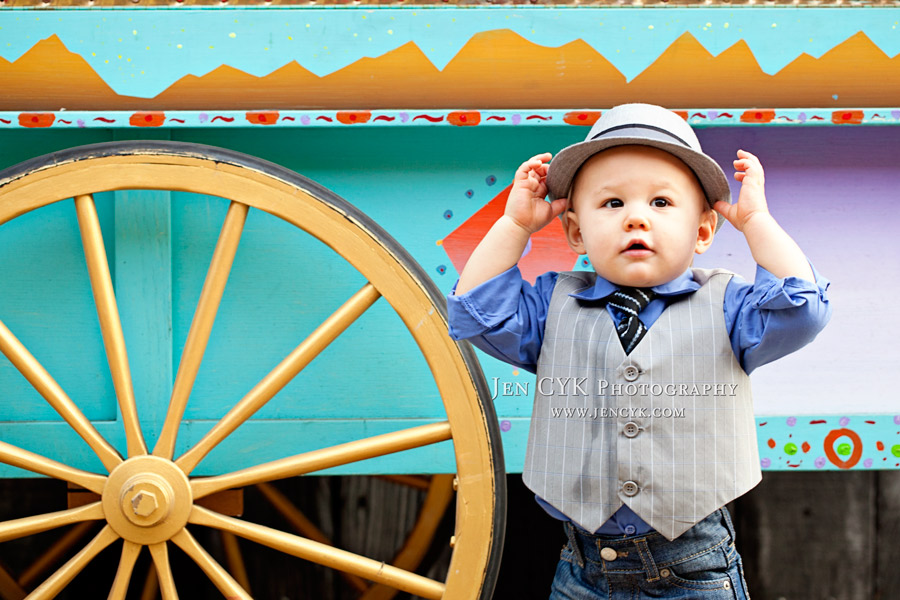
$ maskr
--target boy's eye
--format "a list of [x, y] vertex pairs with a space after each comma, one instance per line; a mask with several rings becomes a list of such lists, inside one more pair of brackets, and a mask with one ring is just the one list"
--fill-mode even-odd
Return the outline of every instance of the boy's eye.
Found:
[[669, 201], [665, 198], [659, 197], [652, 199], [654, 200], [650, 203], [655, 207], [664, 207], [670, 205]]
[[623, 206], [623, 202], [618, 198], [614, 198], [606, 201], [601, 205], [609, 208], [618, 208]]

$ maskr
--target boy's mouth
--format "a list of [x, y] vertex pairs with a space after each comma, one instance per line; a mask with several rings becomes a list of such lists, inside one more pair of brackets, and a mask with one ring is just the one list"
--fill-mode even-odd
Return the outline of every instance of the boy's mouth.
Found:
[[638, 257], [643, 257], [652, 253], [651, 248], [644, 242], [640, 240], [633, 240], [625, 246], [622, 252], [627, 256]]

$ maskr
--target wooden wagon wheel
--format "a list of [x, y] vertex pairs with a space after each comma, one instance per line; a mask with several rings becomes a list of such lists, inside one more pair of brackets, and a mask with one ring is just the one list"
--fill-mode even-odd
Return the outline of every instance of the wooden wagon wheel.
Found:
[[[86, 546], [31, 593], [29, 599], [53, 598], [101, 550], [123, 537], [122, 553], [109, 598], [124, 598], [141, 546], [148, 545], [165, 600], [178, 598], [167, 553], [171, 541], [193, 559], [227, 598], [250, 598], [246, 591], [201, 547], [189, 530], [199, 525], [227, 531], [254, 542], [426, 598], [466, 599], [491, 597], [502, 545], [505, 508], [505, 486], [499, 430], [474, 353], [449, 340], [440, 292], [403, 249], [365, 215], [329, 191], [291, 171], [268, 162], [224, 149], [185, 143], [135, 141], [85, 146], [40, 157], [0, 172], [0, 224], [45, 205], [73, 197], [104, 343], [127, 440], [127, 457], [122, 457], [6, 326], [0, 322], [0, 350], [99, 457], [108, 474], [87, 472], [1, 441], [0, 462], [73, 483], [100, 494], [101, 500], [86, 506], [0, 523], [0, 542], [78, 522], [101, 521], [105, 526]], [[307, 473], [452, 439], [458, 478], [454, 551], [445, 583], [301, 537], [220, 514], [198, 505], [195, 501], [220, 491]], [[382, 295], [406, 324], [429, 366], [448, 416], [443, 421], [349, 442], [210, 477], [190, 477], [193, 470], [207, 454], [266, 403]], [[174, 457], [176, 437], [209, 337], [249, 209], [263, 210], [317, 237], [345, 258], [368, 282], [305, 339], [184, 454]], [[139, 423], [123, 334], [92, 193], [129, 189], [178, 190], [231, 199], [182, 355], [163, 428], [154, 449], [148, 449]]]

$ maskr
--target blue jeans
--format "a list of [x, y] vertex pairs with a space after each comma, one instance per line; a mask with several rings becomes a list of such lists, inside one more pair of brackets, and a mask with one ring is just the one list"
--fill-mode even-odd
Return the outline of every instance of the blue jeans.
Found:
[[734, 529], [727, 509], [721, 508], [671, 542], [658, 533], [626, 536], [593, 535], [566, 521], [565, 526], [569, 541], [563, 549], [553, 582], [550, 600], [632, 600], [650, 598], [712, 600], [749, 600], [741, 559], [734, 545]]

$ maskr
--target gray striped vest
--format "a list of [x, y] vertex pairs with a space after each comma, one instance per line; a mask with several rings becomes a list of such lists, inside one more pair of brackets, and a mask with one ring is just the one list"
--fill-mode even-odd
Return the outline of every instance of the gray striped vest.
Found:
[[630, 355], [626, 356], [603, 302], [585, 302], [568, 295], [594, 286], [596, 273], [583, 272], [560, 273], [551, 298], [537, 370], [536, 392], [523, 475], [528, 487], [587, 531], [595, 531], [624, 503], [652, 527], [671, 540], [714, 511], [753, 488], [761, 479], [750, 383], [732, 350], [723, 318], [724, 290], [733, 273], [723, 270], [692, 269], [701, 289], [668, 306]]

